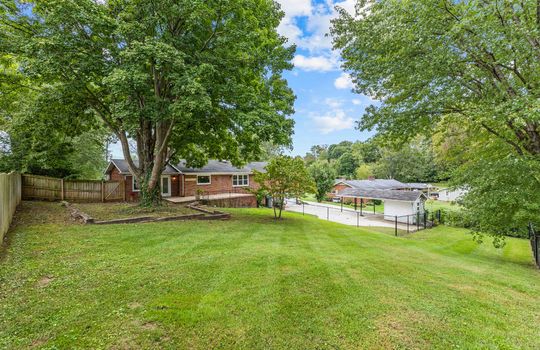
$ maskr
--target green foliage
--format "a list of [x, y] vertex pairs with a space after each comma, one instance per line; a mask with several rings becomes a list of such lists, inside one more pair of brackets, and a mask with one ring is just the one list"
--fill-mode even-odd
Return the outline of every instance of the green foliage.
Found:
[[[311, 192], [315, 191], [315, 184], [303, 162], [302, 158], [298, 157], [293, 158], [288, 156], [281, 156], [272, 159], [265, 168], [266, 172], [256, 172], [254, 177], [255, 181], [259, 184], [262, 191], [273, 198], [274, 206], [274, 215], [277, 220], [281, 217], [283, 206], [286, 198], [300, 198], [307, 192]], [[278, 212], [275, 211], [278, 206]]]
[[353, 143], [349, 141], [343, 141], [338, 144], [333, 144], [329, 146], [327, 151], [328, 159], [332, 160], [338, 160], [342, 155], [351, 151], [351, 147]]
[[308, 167], [309, 172], [315, 183], [316, 188], [315, 195], [318, 202], [320, 202], [324, 200], [329, 192], [331, 191], [335, 181], [336, 177], [336, 173], [334, 169], [330, 163], [326, 161], [317, 161], [312, 164]]
[[373, 168], [374, 175], [378, 178], [393, 178], [403, 182], [430, 182], [437, 181], [437, 170], [433, 158], [433, 154], [429, 143], [421, 142], [404, 144], [400, 149], [395, 149], [387, 148], [382, 151], [382, 155], [380, 159]]
[[68, 94], [60, 94], [49, 86], [29, 86], [29, 80], [14, 72], [13, 66], [3, 65], [3, 80], [2, 88], [8, 93], [0, 94], [0, 127], [3, 131], [3, 147], [0, 151], [0, 172], [16, 171], [65, 178], [100, 179], [106, 163], [106, 150], [104, 146], [109, 133], [103, 128], [97, 127], [97, 120], [93, 118], [58, 118], [58, 114], [67, 113], [71, 110], [77, 111], [81, 108], [76, 99]]
[[[261, 147], [266, 143], [289, 146], [294, 122], [286, 116], [293, 113], [294, 96], [281, 73], [290, 68], [295, 46], [286, 47], [286, 39], [276, 32], [283, 13], [272, 0], [190, 1], [162, 0], [154, 1], [130, 0], [108, 1], [70, 0], [65, 1], [29, 1], [25, 11], [6, 0], [0, 15], [0, 41], [3, 51], [11, 54], [23, 65], [25, 77], [46, 84], [64, 99], [67, 95], [77, 106], [57, 110], [54, 117], [62, 120], [93, 119], [97, 116], [121, 142], [126, 160], [144, 192], [153, 198], [163, 168], [166, 161], [186, 158], [190, 166], [201, 166], [209, 157], [230, 160], [236, 165], [261, 157]], [[133, 162], [128, 143], [129, 139], [135, 140], [138, 165]], [[30, 8], [33, 17], [27, 16]]]
[[[473, 230], [498, 237], [524, 230], [528, 220], [538, 220], [540, 184], [538, 173], [540, 161], [540, 115], [539, 111], [540, 81], [540, 44], [540, 3], [531, 0], [518, 2], [482, 1], [411, 1], [385, 0], [376, 2], [360, 1], [357, 7], [360, 11], [355, 18], [343, 10], [333, 24], [334, 47], [343, 51], [344, 65], [351, 75], [357, 92], [367, 94], [383, 103], [369, 107], [359, 124], [360, 129], [376, 129], [385, 140], [400, 144], [415, 138], [419, 132], [429, 136], [436, 131], [436, 161], [445, 176], [454, 176], [454, 185], [468, 187], [469, 193], [464, 200], [465, 206], [475, 218]], [[386, 167], [383, 172], [399, 172]]]
[[355, 179], [361, 180], [371, 178], [369, 177], [374, 176], [374, 173], [372, 165], [364, 163], [365, 164], [362, 164], [356, 169], [355, 174]]
[[336, 164], [337, 168], [337, 172], [340, 176], [344, 176], [348, 178], [354, 177], [356, 169], [359, 164], [358, 159], [349, 151], [342, 154], [339, 158]]

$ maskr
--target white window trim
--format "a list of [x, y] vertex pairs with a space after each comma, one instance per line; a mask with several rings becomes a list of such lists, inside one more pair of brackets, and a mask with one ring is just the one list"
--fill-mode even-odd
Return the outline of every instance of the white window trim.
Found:
[[136, 178], [134, 176], [130, 176], [132, 177], [132, 192], [140, 192], [140, 189], [135, 189], [135, 184]]
[[[232, 186], [234, 187], [249, 187], [249, 174], [235, 174], [231, 176]], [[244, 177], [244, 175], [247, 179], [247, 184], [235, 185], [234, 184], [234, 179], [235, 175], [236, 177], [240, 176]], [[238, 183], [238, 179], [237, 177], [237, 181]]]
[[167, 175], [162, 175], [161, 177], [162, 181], [161, 179], [162, 182], [165, 177], [166, 178], [168, 179], [168, 193], [163, 193], [162, 183], [160, 185], [161, 188], [160, 188], [162, 196], [169, 197], [172, 195], [172, 181], [171, 176]]
[[[201, 185], [202, 186], [207, 185], [211, 185], [212, 180], [212, 176], [210, 175], [197, 175], [196, 178], [197, 185]], [[199, 183], [199, 178], [200, 176], [204, 176], [209, 178], [209, 182], [207, 183]]]

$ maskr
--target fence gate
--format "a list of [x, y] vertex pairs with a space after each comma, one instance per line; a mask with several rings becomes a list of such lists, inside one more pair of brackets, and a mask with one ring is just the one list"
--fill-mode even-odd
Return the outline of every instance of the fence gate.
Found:
[[535, 262], [538, 267], [540, 267], [540, 235], [536, 230], [533, 224], [529, 222], [529, 236]]
[[103, 183], [103, 190], [104, 196], [103, 200], [106, 201], [115, 201], [124, 200], [124, 193], [125, 195], [124, 186], [124, 182], [110, 181], [108, 181]]

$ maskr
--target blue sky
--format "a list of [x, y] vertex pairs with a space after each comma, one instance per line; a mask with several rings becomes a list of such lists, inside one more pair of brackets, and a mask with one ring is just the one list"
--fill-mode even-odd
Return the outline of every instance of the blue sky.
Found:
[[[296, 121], [293, 139], [293, 149], [290, 153], [294, 155], [304, 155], [312, 145], [337, 143], [344, 140], [364, 140], [370, 137], [372, 133], [362, 132], [355, 129], [356, 122], [362, 115], [365, 108], [374, 102], [369, 97], [351, 93], [352, 84], [348, 75], [340, 69], [340, 54], [332, 50], [330, 37], [324, 36], [329, 32], [330, 20], [337, 16], [335, 5], [339, 6], [353, 14], [355, 0], [277, 0], [285, 14], [278, 29], [279, 33], [288, 38], [289, 43], [298, 45], [293, 62], [295, 67], [291, 72], [286, 72], [285, 77], [297, 97], [295, 104], [295, 114], [291, 117]], [[123, 158], [120, 147], [114, 145], [111, 150], [114, 157]]]
[[341, 59], [338, 52], [332, 50], [331, 38], [325, 35], [329, 32], [331, 18], [337, 17], [336, 6], [341, 7], [354, 15], [354, 4], [357, 0], [277, 0], [281, 5], [285, 15], [278, 29], [279, 33], [288, 38], [289, 42], [297, 45], [297, 51], [293, 62], [296, 67], [285, 75], [289, 84], [296, 94], [295, 113], [293, 117], [296, 122], [292, 154], [297, 155], [304, 155], [313, 144], [331, 144], [346, 140], [365, 140], [373, 133], [361, 132], [355, 129], [356, 122], [361, 116], [365, 108], [374, 102], [369, 97], [351, 93], [352, 83], [348, 75], [339, 68]]

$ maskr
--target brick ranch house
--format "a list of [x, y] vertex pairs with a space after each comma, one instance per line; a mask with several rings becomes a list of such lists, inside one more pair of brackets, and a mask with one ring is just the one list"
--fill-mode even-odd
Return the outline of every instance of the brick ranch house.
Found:
[[[266, 162], [252, 162], [241, 168], [234, 167], [229, 161], [211, 160], [201, 168], [188, 168], [185, 161], [181, 161], [176, 165], [167, 165], [162, 174], [160, 185], [163, 197], [173, 199], [177, 197], [184, 197], [188, 199], [198, 194], [216, 196], [227, 194], [247, 194], [246, 188], [256, 189], [258, 186], [253, 177], [255, 170], [265, 172]], [[124, 181], [125, 187], [125, 201], [137, 201], [139, 197], [139, 188], [130, 171], [127, 162], [123, 159], [112, 159], [105, 171], [106, 180], [119, 181]], [[245, 202], [252, 206], [256, 205], [255, 196], [250, 196], [249, 200]]]

